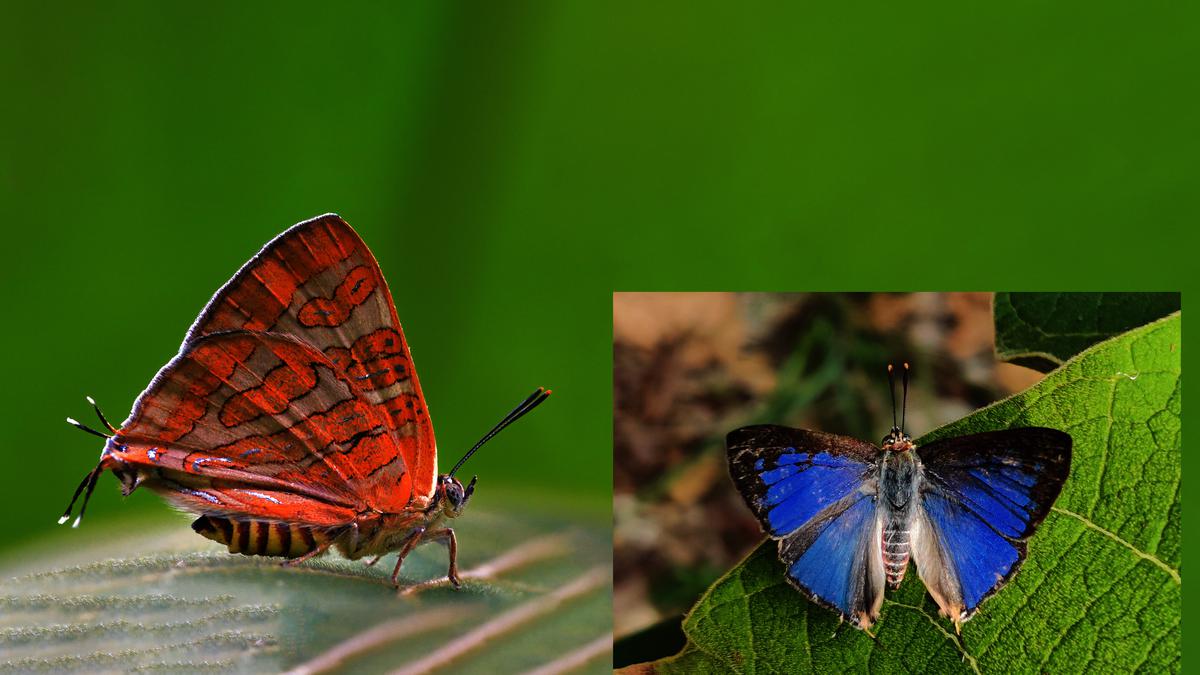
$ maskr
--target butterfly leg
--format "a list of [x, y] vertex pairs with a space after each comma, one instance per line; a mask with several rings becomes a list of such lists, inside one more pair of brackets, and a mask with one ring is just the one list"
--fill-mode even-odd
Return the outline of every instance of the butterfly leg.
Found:
[[444, 528], [439, 530], [435, 530], [427, 533], [427, 537], [442, 539], [446, 540], [449, 551], [449, 563], [448, 578], [451, 584], [456, 588], [461, 588], [461, 582], [458, 575], [457, 560], [457, 546], [455, 532], [450, 528]]
[[332, 545], [333, 541], [329, 540], [322, 543], [312, 550], [298, 557], [286, 560], [280, 564], [284, 567], [292, 567], [319, 555], [323, 553]]
[[422, 526], [417, 526], [412, 532], [399, 552], [398, 560], [391, 577], [391, 582], [393, 586], [399, 586], [398, 581], [398, 575], [404, 560], [407, 555], [421, 540], [427, 529]]
[[373, 566], [379, 562], [385, 554], [380, 554], [368, 562], [364, 563], [368, 566]]

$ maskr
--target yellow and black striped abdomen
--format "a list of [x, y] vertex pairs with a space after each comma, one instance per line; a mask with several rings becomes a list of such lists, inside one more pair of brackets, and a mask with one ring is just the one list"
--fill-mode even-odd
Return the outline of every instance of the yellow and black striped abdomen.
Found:
[[276, 556], [295, 558], [310, 552], [327, 542], [329, 537], [326, 531], [298, 525], [257, 520], [237, 520], [215, 516], [200, 516], [192, 525], [192, 529], [206, 538], [227, 545], [229, 552], [247, 555]]

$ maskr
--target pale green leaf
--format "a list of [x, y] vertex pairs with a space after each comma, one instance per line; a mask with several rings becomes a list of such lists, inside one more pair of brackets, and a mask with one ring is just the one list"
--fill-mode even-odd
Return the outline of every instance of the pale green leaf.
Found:
[[86, 526], [0, 569], [0, 670], [101, 671], [159, 670], [241, 672], [277, 672], [295, 667], [306, 673], [334, 667], [341, 672], [378, 672], [426, 664], [464, 673], [521, 671], [572, 659], [585, 672], [605, 672], [611, 667], [611, 539], [604, 519], [533, 514], [518, 510], [490, 511], [473, 508], [455, 522], [464, 587], [457, 591], [443, 584], [420, 584], [445, 577], [447, 549], [435, 544], [419, 547], [405, 562], [401, 578], [413, 591], [400, 595], [386, 582], [396, 560], [394, 553], [373, 567], [331, 556], [285, 570], [276, 560], [232, 555], [192, 533], [184, 520], [167, 527], [140, 528], [88, 535]]

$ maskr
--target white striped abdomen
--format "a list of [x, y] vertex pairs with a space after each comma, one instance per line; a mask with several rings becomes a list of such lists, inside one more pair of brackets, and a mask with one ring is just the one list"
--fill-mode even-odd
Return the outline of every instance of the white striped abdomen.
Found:
[[886, 523], [882, 533], [882, 548], [883, 560], [887, 583], [894, 588], [898, 587], [904, 576], [910, 556], [910, 530], [896, 527], [894, 523]]

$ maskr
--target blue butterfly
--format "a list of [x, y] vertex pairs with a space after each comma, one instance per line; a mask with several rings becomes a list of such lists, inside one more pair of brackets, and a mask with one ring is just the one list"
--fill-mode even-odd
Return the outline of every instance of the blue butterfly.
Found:
[[[1037, 427], [1008, 429], [940, 440], [918, 448], [903, 430], [903, 423], [894, 425], [879, 447], [849, 437], [772, 425], [748, 426], [727, 434], [728, 458], [733, 481], [769, 536], [778, 541], [779, 557], [787, 569], [788, 581], [816, 603], [835, 611], [865, 631], [878, 619], [886, 584], [898, 588], [911, 558], [931, 596], [958, 631], [983, 602], [1013, 577], [1026, 555], [1026, 542], [1051, 508], [1069, 474], [1072, 438], [1060, 430]], [[905, 400], [907, 396], [907, 367], [905, 363]]]

